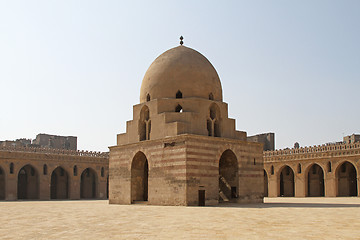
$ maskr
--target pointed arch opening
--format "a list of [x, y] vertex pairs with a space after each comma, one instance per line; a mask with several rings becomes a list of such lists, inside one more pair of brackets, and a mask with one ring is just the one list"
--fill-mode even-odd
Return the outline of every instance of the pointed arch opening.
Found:
[[31, 165], [26, 165], [20, 169], [18, 173], [18, 178], [17, 191], [18, 199], [38, 199], [39, 197], [39, 175], [35, 168]]
[[214, 100], [214, 97], [212, 93], [210, 93], [209, 96], [209, 100]]
[[294, 171], [287, 165], [283, 167], [279, 174], [278, 179], [278, 184], [279, 189], [278, 196], [281, 197], [294, 197]]
[[3, 168], [0, 167], [0, 200], [4, 200], [5, 198], [5, 182], [6, 178], [5, 177], [5, 173], [3, 169]]
[[221, 137], [221, 125], [220, 110], [216, 103], [214, 103], [210, 105], [208, 114], [207, 123], [206, 121], [208, 134], [210, 136], [218, 137]]
[[140, 114], [139, 127], [139, 139], [140, 141], [149, 140], [150, 138], [151, 125], [149, 108], [145, 105], [144, 105], [141, 110]]
[[80, 195], [81, 198], [84, 199], [93, 199], [97, 198], [98, 194], [97, 193], [98, 189], [97, 184], [97, 175], [95, 171], [91, 168], [87, 168], [82, 172], [81, 176]]
[[47, 166], [45, 163], [43, 166], [43, 175], [47, 175]]
[[109, 198], [109, 174], [107, 177], [107, 181], [106, 192], [106, 196], [108, 200]]
[[148, 180], [149, 172], [148, 161], [144, 153], [140, 152], [139, 152], [137, 153], [136, 153], [132, 161], [131, 170], [131, 202], [133, 203], [137, 201], [148, 201]]
[[183, 97], [182, 93], [179, 89], [176, 94], [176, 98], [178, 99], [183, 98]]
[[149, 102], [151, 100], [149, 92], [146, 97], [146, 101]]
[[76, 164], [73, 168], [73, 175], [76, 176], [77, 176], [78, 173], [77, 166]]
[[235, 199], [238, 198], [239, 186], [238, 167], [238, 163], [237, 158], [233, 151], [229, 150], [224, 151], [220, 158], [219, 163], [219, 202], [227, 201], [231, 201], [231, 199]]
[[13, 174], [14, 172], [14, 163], [10, 163], [9, 170], [10, 174]]
[[175, 109], [175, 112], [183, 112], [183, 109], [181, 105], [179, 104], [178, 104]]
[[330, 160], [327, 164], [327, 171], [330, 172], [332, 171], [332, 166]]
[[320, 197], [324, 196], [324, 174], [323, 169], [316, 163], [311, 166], [308, 169], [306, 180], [308, 182], [306, 183], [307, 189], [307, 196], [310, 197]]
[[358, 195], [357, 186], [357, 174], [356, 169], [353, 164], [347, 161], [345, 161], [337, 167], [336, 173], [335, 173], [337, 185], [337, 196], [356, 196]]
[[51, 175], [51, 182], [50, 191], [51, 199], [68, 199], [69, 195], [69, 176], [67, 172], [61, 167], [56, 167], [58, 168], [54, 169]]
[[105, 176], [104, 172], [105, 173], [104, 167], [102, 167], [101, 170], [101, 177], [104, 177]]
[[264, 197], [268, 197], [268, 176], [266, 171], [264, 168]]

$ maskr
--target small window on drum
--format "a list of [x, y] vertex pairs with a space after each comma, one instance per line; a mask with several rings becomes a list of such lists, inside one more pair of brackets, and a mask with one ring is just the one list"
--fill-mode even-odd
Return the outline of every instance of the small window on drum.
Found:
[[214, 100], [214, 97], [212, 93], [210, 93], [209, 96], [209, 100]]
[[178, 104], [175, 109], [175, 112], [183, 112], [183, 110], [182, 106]]
[[182, 93], [179, 89], [176, 94], [176, 98], [182, 98]]

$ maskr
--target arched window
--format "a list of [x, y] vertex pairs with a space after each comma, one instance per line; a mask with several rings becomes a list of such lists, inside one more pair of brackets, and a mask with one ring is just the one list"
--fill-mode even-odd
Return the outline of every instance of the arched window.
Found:
[[253, 165], [256, 165], [256, 159], [254, 157], [253, 161]]
[[271, 175], [274, 175], [274, 166], [271, 166]]
[[104, 177], [104, 167], [102, 167], [101, 170], [101, 177]]
[[146, 105], [144, 105], [140, 113], [139, 127], [138, 129], [139, 133], [140, 141], [147, 140], [151, 139], [150, 138], [151, 125], [149, 109]]
[[299, 163], [298, 165], [297, 172], [300, 173], [301, 173], [301, 164]]
[[209, 113], [207, 121], [207, 125], [208, 135], [210, 136], [219, 137], [221, 136], [220, 125], [220, 112], [219, 108], [216, 104], [212, 104], [209, 109]]
[[175, 109], [175, 112], [183, 112], [183, 110], [182, 106], [178, 104]]
[[333, 171], [331, 169], [331, 162], [329, 160], [328, 165], [328, 172], [329, 172]]
[[73, 168], [73, 175], [76, 176], [77, 176], [77, 168], [76, 164]]
[[13, 174], [14, 172], [14, 163], [10, 163], [10, 174]]
[[150, 101], [150, 94], [147, 94], [146, 99], [147, 102]]
[[47, 175], [47, 166], [45, 163], [43, 166], [43, 175]]
[[182, 98], [182, 93], [179, 89], [176, 94], [176, 98]]
[[209, 95], [209, 100], [214, 100], [213, 94], [211, 92]]

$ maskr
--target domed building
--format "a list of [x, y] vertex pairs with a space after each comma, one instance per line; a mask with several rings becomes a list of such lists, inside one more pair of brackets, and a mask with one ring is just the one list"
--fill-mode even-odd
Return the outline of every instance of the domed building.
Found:
[[246, 132], [235, 130], [235, 120], [228, 117], [228, 108], [227, 103], [223, 102], [221, 82], [217, 72], [208, 59], [198, 52], [181, 44], [161, 54], [150, 66], [143, 79], [140, 92], [140, 104], [133, 105], [133, 120], [127, 122], [127, 128], [126, 133], [117, 135], [117, 145], [110, 148], [109, 170], [110, 174], [109, 199], [110, 203], [121, 204], [129, 204], [144, 200], [153, 205], [215, 205], [221, 202], [262, 202], [264, 190], [262, 144], [247, 141]]

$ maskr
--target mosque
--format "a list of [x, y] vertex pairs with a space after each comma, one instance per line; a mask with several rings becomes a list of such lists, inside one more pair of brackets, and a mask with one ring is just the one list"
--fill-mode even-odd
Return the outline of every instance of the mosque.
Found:
[[296, 143], [293, 149], [274, 150], [274, 133], [249, 136], [245, 132], [235, 130], [235, 120], [228, 117], [228, 105], [223, 100], [221, 83], [215, 68], [202, 54], [183, 45], [182, 38], [180, 45], [165, 52], [155, 59], [148, 69], [143, 79], [140, 91], [140, 103], [133, 106], [133, 119], [126, 123], [126, 133], [118, 134], [116, 146], [109, 147], [111, 153], [101, 153], [76, 150], [76, 137], [66, 137], [43, 134], [39, 134], [33, 142], [23, 139], [15, 141], [0, 141], [0, 200], [35, 199], [47, 200], [54, 199], [109, 199], [110, 204], [129, 204], [144, 202], [150, 205], [174, 205], [195, 206], [216, 205], [223, 202], [244, 203], [262, 202], [264, 197], [325, 197], [360, 196], [360, 135], [345, 136], [342, 142], [325, 144], [316, 146], [300, 147]]

